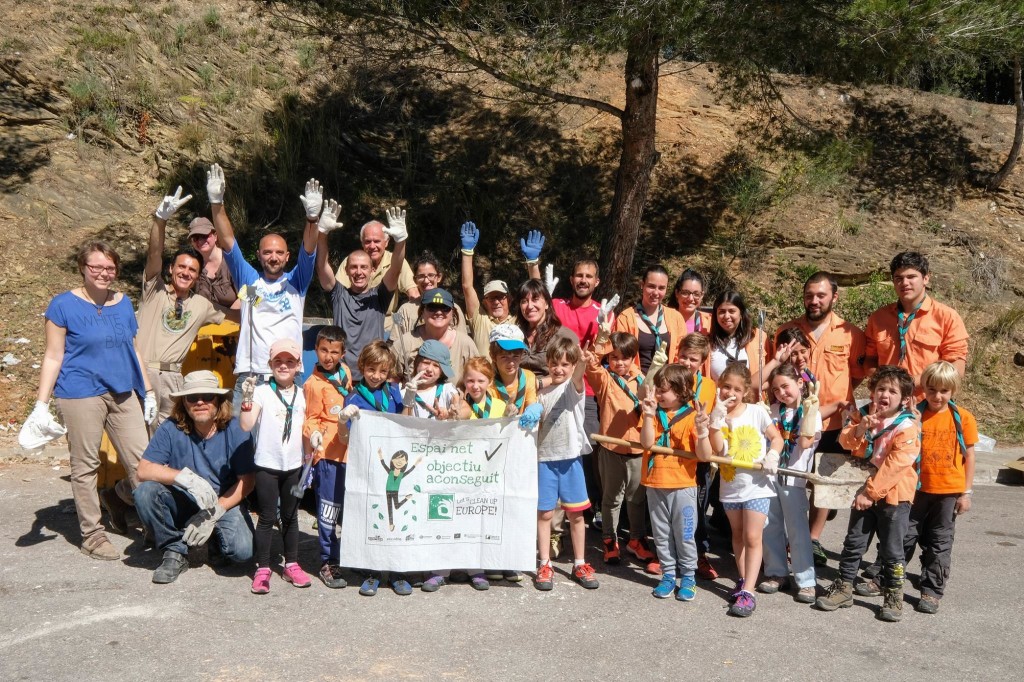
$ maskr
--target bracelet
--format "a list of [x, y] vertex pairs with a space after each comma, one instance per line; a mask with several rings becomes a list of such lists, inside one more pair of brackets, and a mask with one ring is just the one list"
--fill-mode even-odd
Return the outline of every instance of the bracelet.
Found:
[[534, 265], [538, 264], [540, 259], [538, 258], [534, 258], [536, 259], [527, 259], [526, 261], [527, 265]]

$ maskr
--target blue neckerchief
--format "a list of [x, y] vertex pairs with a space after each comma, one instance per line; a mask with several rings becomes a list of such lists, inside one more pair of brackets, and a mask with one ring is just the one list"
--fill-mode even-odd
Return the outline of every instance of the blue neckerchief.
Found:
[[645, 322], [649, 327], [654, 338], [654, 347], [656, 352], [660, 348], [661, 342], [661, 327], [664, 321], [664, 308], [659, 304], [656, 324], [651, 321], [644, 311], [642, 305], [638, 304], [636, 308], [637, 313], [641, 320]]
[[467, 395], [467, 400], [473, 413], [477, 418], [484, 419], [489, 418], [492, 406], [492, 399], [489, 393], [484, 393], [484, 407], [482, 408], [470, 398]]
[[902, 364], [906, 356], [906, 334], [917, 313], [920, 309], [925, 299], [921, 299], [923, 300], [908, 314], [902, 310], [902, 304], [897, 301], [898, 321], [897, 327], [899, 338], [899, 358], [898, 363]]
[[[670, 447], [669, 434], [672, 426], [687, 416], [694, 408], [692, 402], [680, 408], [670, 420], [667, 412], [659, 407], [656, 412], [658, 418], [663, 430], [656, 443], [657, 446]], [[655, 454], [651, 453], [648, 461], [647, 470], [648, 475], [653, 471]], [[676, 455], [666, 455], [673, 457]]]
[[510, 397], [505, 386], [499, 377], [495, 384], [495, 388], [505, 402], [516, 406], [517, 411], [521, 411], [524, 403], [526, 392], [526, 376], [524, 371], [520, 367], [517, 377], [518, 378], [516, 396], [514, 402]]
[[386, 413], [390, 412], [390, 403], [388, 393], [388, 385], [386, 381], [382, 383], [379, 389], [381, 396], [380, 400], [377, 399], [374, 392], [366, 385], [364, 380], [360, 380], [356, 387], [356, 391], [378, 412], [382, 412]]
[[278, 387], [276, 380], [271, 377], [270, 386], [286, 409], [286, 416], [282, 436], [282, 443], [286, 443], [290, 438], [293, 419], [293, 409], [298, 392], [298, 388], [293, 384], [293, 393], [290, 404], [285, 400]]
[[[639, 416], [642, 414], [641, 402], [638, 396], [629, 389], [627, 381], [620, 376], [609, 369], [608, 373], [613, 378], [616, 383], [627, 395], [634, 403], [633, 411]], [[643, 385], [643, 375], [638, 375], [636, 379], [638, 387]]]
[[[913, 419], [913, 413], [905, 407], [896, 417], [890, 425], [873, 435], [864, 434], [868, 441], [864, 457], [865, 460], [870, 460], [874, 453], [875, 442], [882, 436], [894, 430], [905, 421]], [[862, 416], [867, 416], [870, 403], [858, 409]], [[919, 467], [920, 457], [920, 453], [914, 465]]]
[[436, 418], [436, 413], [438, 406], [444, 387], [445, 383], [437, 383], [435, 391], [435, 395], [432, 407], [427, 405], [425, 401], [417, 394], [415, 398], [415, 402], [422, 406], [431, 414], [431, 418]]
[[319, 363], [315, 366], [323, 375], [326, 380], [334, 386], [343, 397], [348, 397], [350, 391], [344, 387], [349, 376], [344, 370], [343, 366], [339, 363], [337, 370], [333, 373], [328, 373]]
[[[695, 374], [695, 380], [694, 399], [699, 401], [700, 395], [700, 391], [702, 384], [702, 375], [700, 369]], [[705, 408], [708, 406], [704, 406]]]

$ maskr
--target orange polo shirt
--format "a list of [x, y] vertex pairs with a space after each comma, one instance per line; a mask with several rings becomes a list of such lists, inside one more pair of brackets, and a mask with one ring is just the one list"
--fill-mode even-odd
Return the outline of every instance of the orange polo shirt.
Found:
[[[641, 467], [641, 484], [655, 489], [679, 489], [696, 487], [697, 460], [673, 455], [654, 454], [644, 451]], [[668, 447], [695, 453], [697, 444], [695, 425], [695, 412], [691, 411], [688, 415], [670, 427]], [[656, 442], [663, 432], [660, 420], [655, 417], [654, 422]], [[653, 457], [654, 465], [649, 469], [649, 462]], [[670, 423], [673, 415], [669, 414]]]
[[[883, 501], [891, 505], [913, 501], [918, 479], [914, 465], [920, 453], [920, 429], [914, 421], [907, 421], [900, 425], [892, 439], [879, 468], [867, 480], [864, 487], [864, 494], [874, 501]], [[842, 430], [839, 439], [840, 444], [853, 452], [856, 457], [863, 458], [867, 447], [867, 441], [865, 437], [857, 438], [855, 434], [856, 424], [851, 423]]]
[[[779, 327], [769, 357], [773, 357], [778, 344], [778, 336], [783, 330], [795, 327], [800, 329], [808, 339], [810, 346], [809, 369], [819, 381], [819, 400], [822, 405], [843, 401], [849, 402], [853, 400], [853, 390], [856, 382], [864, 377], [865, 334], [857, 327], [831, 312], [828, 326], [819, 339], [815, 340], [811, 325], [804, 316], [790, 321]], [[840, 409], [823, 422], [823, 431], [841, 430], [843, 419]]]
[[[599, 406], [600, 426], [600, 434], [627, 440], [639, 441], [640, 422], [632, 400], [601, 364], [601, 357], [595, 353], [594, 360], [586, 365], [585, 378], [594, 391]], [[630, 368], [629, 376], [625, 378], [627, 386], [633, 393], [638, 395], [638, 365], [634, 364]], [[640, 451], [623, 446], [600, 444], [604, 449], [623, 455], [639, 455]], [[604, 348], [611, 348], [609, 343]]]
[[[325, 377], [318, 367], [307, 379], [303, 386], [304, 395], [306, 403], [306, 413], [303, 425], [303, 436], [307, 446], [309, 438], [313, 431], [319, 431], [323, 437], [323, 451], [314, 451], [313, 458], [314, 463], [322, 459], [343, 463], [347, 462], [347, 429], [342, 429], [345, 433], [339, 434], [338, 416], [330, 412], [332, 407], [344, 407], [345, 399], [338, 389]], [[351, 372], [343, 362], [341, 366], [346, 376], [345, 388], [349, 393], [352, 389]]]
[[[670, 336], [667, 351], [667, 356], [670, 362], [676, 358], [680, 342], [687, 333], [686, 324], [681, 314], [676, 310], [663, 305], [665, 325]], [[624, 310], [616, 318], [615, 331], [628, 333], [639, 339], [639, 317], [634, 306]], [[636, 367], [640, 367], [640, 358], [638, 353], [635, 360]]]
[[[898, 365], [903, 367], [917, 380], [929, 364], [939, 360], [953, 362], [967, 359], [969, 335], [959, 313], [927, 295], [906, 333], [906, 356], [903, 362], [899, 362], [898, 312], [896, 303], [881, 307], [869, 316], [866, 331], [866, 359], [870, 365], [871, 361], [876, 361], [878, 365]], [[923, 390], [918, 389], [914, 396], [923, 398]]]

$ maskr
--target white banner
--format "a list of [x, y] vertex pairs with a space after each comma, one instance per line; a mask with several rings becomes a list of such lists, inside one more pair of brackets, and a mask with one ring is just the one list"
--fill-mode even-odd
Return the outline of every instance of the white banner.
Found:
[[353, 423], [349, 445], [341, 545], [344, 565], [356, 568], [397, 571], [424, 571], [446, 569], [486, 569], [531, 570], [535, 569], [537, 498], [537, 469], [536, 436], [518, 427], [517, 418], [481, 420], [439, 421], [365, 411]]

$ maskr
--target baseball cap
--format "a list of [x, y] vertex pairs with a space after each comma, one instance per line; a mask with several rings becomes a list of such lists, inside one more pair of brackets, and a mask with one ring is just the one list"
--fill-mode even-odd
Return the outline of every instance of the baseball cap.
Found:
[[449, 349], [439, 341], [430, 339], [423, 342], [417, 352], [419, 357], [437, 362], [442, 372], [446, 378], [450, 379], [454, 378], [454, 373], [450, 363], [451, 359]]
[[189, 228], [188, 237], [195, 235], [208, 235], [214, 232], [215, 230], [214, 226], [210, 220], [204, 217], [197, 217], [191, 221]]
[[177, 398], [195, 394], [206, 394], [225, 395], [229, 393], [229, 389], [222, 388], [216, 374], [208, 370], [196, 370], [184, 376], [182, 390], [170, 393], [170, 397]]
[[526, 350], [525, 338], [523, 332], [518, 326], [510, 324], [500, 324], [493, 327], [488, 338], [488, 343], [496, 343], [502, 349], [507, 351], [518, 350]]
[[301, 346], [294, 339], [286, 338], [282, 338], [274, 342], [271, 346], [269, 356], [270, 361], [282, 353], [287, 353], [297, 360], [301, 360], [302, 356]]
[[447, 290], [440, 288], [434, 288], [426, 291], [423, 295], [421, 301], [421, 305], [442, 305], [450, 308], [454, 308], [454, 300], [452, 296]]
[[492, 280], [484, 286], [483, 293], [485, 297], [489, 294], [497, 292], [507, 295], [509, 294], [509, 289], [507, 283], [501, 280]]

